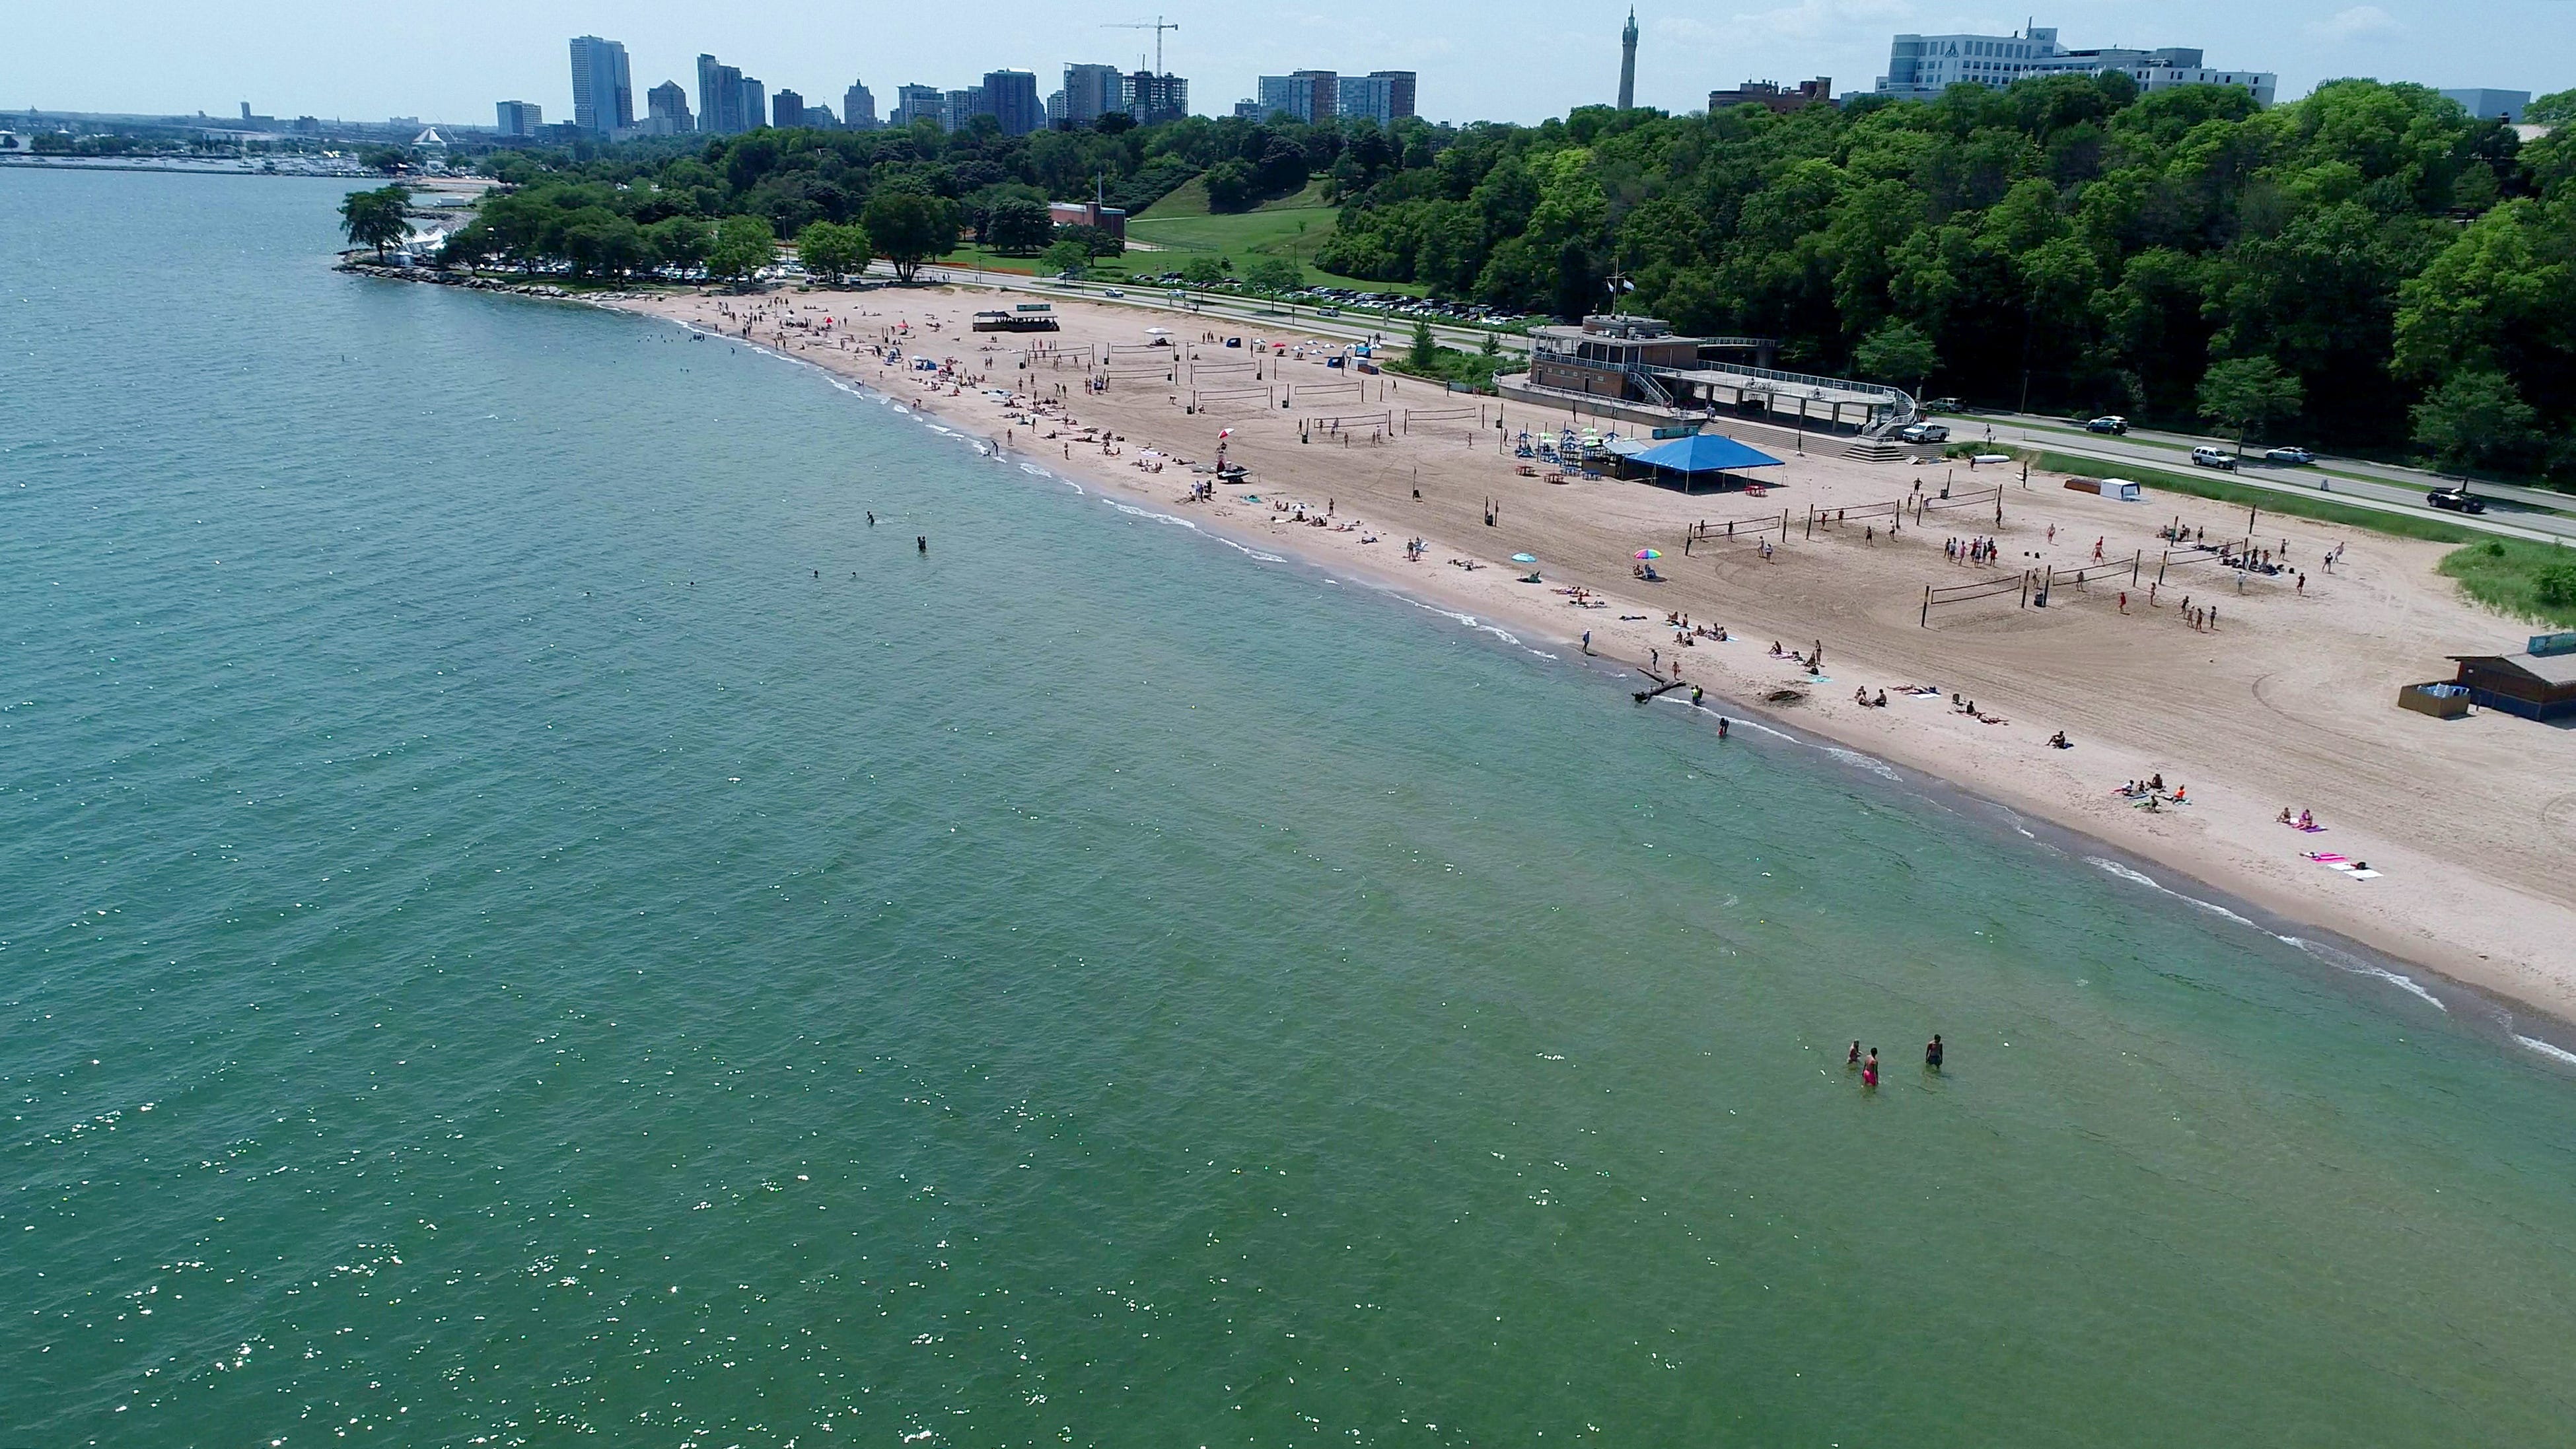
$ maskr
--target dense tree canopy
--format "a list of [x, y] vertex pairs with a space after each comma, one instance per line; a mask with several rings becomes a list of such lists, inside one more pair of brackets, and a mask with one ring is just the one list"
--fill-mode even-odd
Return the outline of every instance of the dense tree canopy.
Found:
[[[1622, 304], [1700, 332], [1775, 336], [1791, 366], [1897, 377], [1928, 356], [1931, 386], [1989, 403], [2093, 409], [2186, 419], [2201, 411], [2203, 377], [2214, 362], [2265, 360], [2278, 371], [2252, 423], [2352, 445], [2404, 446], [2414, 405], [2462, 370], [2494, 373], [2544, 421], [2537, 429], [2502, 428], [2483, 462], [2536, 465], [2542, 437], [2565, 439], [2576, 410], [2576, 138], [2563, 131], [2530, 146], [2424, 88], [2347, 80], [2266, 111], [2239, 88], [2185, 88], [2142, 96], [2116, 78], [2046, 77], [1997, 91], [1962, 85], [1934, 102], [1860, 101], [1777, 116], [1754, 106], [1689, 118], [1592, 108], [1537, 127], [1472, 126], [1419, 167], [1408, 158], [1355, 184], [1319, 267], [1520, 309], [1602, 310], [1614, 274], [1635, 286]], [[2485, 381], [2461, 394], [2494, 402]], [[2563, 441], [2556, 465], [2576, 470]]]
[[[2336, 445], [2425, 450], [2502, 469], [2576, 468], [2576, 126], [2528, 144], [2422, 87], [2343, 80], [2266, 111], [2237, 87], [2182, 88], [2140, 96], [2125, 77], [2054, 76], [1995, 91], [1964, 85], [1931, 102], [1861, 99], [1779, 115], [1751, 106], [1685, 117], [1593, 107], [1535, 127], [1256, 123], [1238, 118], [1056, 130], [1007, 139], [996, 130], [784, 131], [614, 148], [579, 159], [508, 154], [492, 166], [516, 191], [488, 202], [456, 251], [606, 274], [707, 259], [706, 220], [750, 214], [791, 238], [813, 222], [860, 223], [908, 275], [968, 230], [999, 247], [1036, 254], [1069, 232], [1039, 229], [1038, 202], [1096, 195], [1134, 212], [1198, 177], [1214, 211], [1245, 208], [1315, 183], [1344, 208], [1315, 265], [1350, 278], [1418, 283], [1441, 295], [1569, 316], [1602, 309], [1619, 283], [1623, 305], [1701, 332], [1775, 337], [1786, 365], [1882, 378], [1985, 402], [2187, 421], [2224, 396], [2249, 428]], [[2241, 362], [2214, 392], [2203, 386], [2214, 363]], [[2250, 414], [2240, 382], [2267, 377]]]

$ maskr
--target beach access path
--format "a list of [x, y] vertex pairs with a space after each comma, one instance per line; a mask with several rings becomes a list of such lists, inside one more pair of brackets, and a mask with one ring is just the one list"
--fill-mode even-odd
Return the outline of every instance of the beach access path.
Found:
[[[2177, 521], [2196, 538], [2247, 546], [2245, 508], [2149, 491], [2142, 503], [2113, 502], [2016, 469], [1870, 464], [1753, 439], [1788, 462], [1762, 472], [1763, 497], [1588, 478], [1553, 484], [1507, 447], [1522, 432], [1581, 423], [1509, 403], [1499, 434], [1487, 418], [1412, 422], [1406, 416], [1479, 405], [1413, 379], [1347, 376], [1312, 334], [1127, 307], [1057, 301], [1060, 334], [973, 334], [970, 320], [1001, 294], [947, 287], [751, 294], [640, 293], [605, 303], [749, 341], [846, 375], [1034, 463], [1155, 505], [1229, 536], [1322, 562], [1564, 653], [1588, 630], [1596, 654], [1681, 673], [1717, 706], [1751, 704], [1816, 735], [1936, 778], [2506, 999], [2576, 1022], [2576, 759], [2564, 731], [2490, 711], [2447, 723], [2395, 707], [2399, 685], [2450, 676], [2449, 654], [2513, 649], [2529, 627], [2478, 608], [2433, 569], [2447, 546], [2301, 519], [2262, 517], [2251, 546], [2277, 554], [2291, 572], [2249, 575], [2158, 535]], [[2008, 592], [1924, 612], [1925, 590], [2028, 571], [2059, 579], [2048, 608]], [[1220, 434], [1251, 479], [1195, 504], [1186, 460], [1140, 470], [1142, 452], [1207, 463]], [[2149, 811], [2115, 792], [2127, 781], [2159, 774], [2191, 803]], [[874, 349], [891, 336], [911, 357], [951, 363], [949, 378], [888, 366]], [[1946, 541], [1992, 538], [1997, 560], [1979, 568], [1952, 561]], [[2316, 850], [2369, 861], [2379, 877], [2360, 881], [2304, 858]], [[1671, 615], [1727, 629], [1734, 642], [1678, 642]], [[1823, 643], [1823, 678], [1768, 652], [1775, 640], [1795, 652]], [[2281, 809], [2311, 810], [2327, 829], [2308, 835], [2277, 823]], [[1660, 549], [1658, 584], [1634, 578], [1634, 552]], [[1254, 353], [1261, 342], [1311, 343], [1302, 359]], [[1543, 584], [1522, 583], [1512, 553], [1534, 554]], [[1558, 589], [1580, 585], [1607, 607], [1580, 609]], [[1856, 705], [1854, 689], [1888, 692], [1887, 708]], [[1792, 706], [1757, 703], [1782, 687], [1804, 693]], [[1996, 722], [1954, 711], [1953, 693]], [[1089, 427], [1122, 441], [1081, 443]]]

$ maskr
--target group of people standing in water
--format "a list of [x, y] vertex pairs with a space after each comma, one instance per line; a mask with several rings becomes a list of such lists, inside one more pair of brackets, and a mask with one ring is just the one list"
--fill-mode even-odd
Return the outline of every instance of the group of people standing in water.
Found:
[[[1858, 1071], [1864, 1089], [1875, 1090], [1879, 1083], [1880, 1066], [1878, 1050], [1873, 1046], [1865, 1051], [1861, 1042], [1856, 1039], [1851, 1042], [1847, 1059], [1847, 1069]], [[1942, 1069], [1945, 1053], [1942, 1035], [1935, 1033], [1924, 1048], [1925, 1070], [1937, 1073]]]

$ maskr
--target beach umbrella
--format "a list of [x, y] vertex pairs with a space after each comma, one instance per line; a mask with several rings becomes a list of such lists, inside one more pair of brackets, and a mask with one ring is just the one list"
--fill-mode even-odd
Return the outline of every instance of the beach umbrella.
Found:
[[1538, 562], [1535, 556], [1524, 552], [1511, 555], [1511, 561], [1518, 563], [1531, 564]]
[[1633, 556], [1639, 560], [1651, 560], [1658, 559], [1662, 556], [1658, 550], [1651, 548], [1647, 548], [1637, 551]]

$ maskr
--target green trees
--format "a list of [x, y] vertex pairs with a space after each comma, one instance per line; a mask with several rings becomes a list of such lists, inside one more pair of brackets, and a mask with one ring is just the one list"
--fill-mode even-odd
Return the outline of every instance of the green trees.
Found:
[[1041, 271], [1049, 276], [1069, 274], [1078, 277], [1085, 273], [1093, 260], [1090, 249], [1079, 240], [1068, 237], [1054, 241], [1040, 257]]
[[739, 216], [725, 217], [718, 225], [705, 263], [711, 276], [741, 284], [774, 261], [776, 245], [774, 232], [767, 217]]
[[1260, 182], [1257, 170], [1251, 163], [1237, 159], [1223, 162], [1207, 171], [1205, 181], [1210, 210], [1220, 214], [1248, 211], [1259, 199]]
[[872, 255], [871, 239], [863, 227], [817, 220], [808, 224], [795, 238], [799, 259], [809, 273], [835, 283], [852, 270], [863, 270]]
[[1286, 294], [1301, 290], [1304, 285], [1304, 271], [1294, 261], [1278, 256], [1257, 256], [1248, 260], [1241, 274], [1245, 283], [1259, 290], [1275, 294]]
[[1910, 383], [1918, 396], [1929, 373], [1938, 365], [1936, 352], [1929, 336], [1908, 321], [1890, 320], [1871, 332], [1855, 349], [1855, 367], [1865, 376], [1893, 383]]
[[692, 216], [673, 216], [654, 223], [645, 229], [646, 246], [655, 264], [683, 270], [701, 265], [709, 255], [714, 239], [713, 228], [703, 219]]
[[2459, 371], [2429, 393], [2410, 413], [2414, 440], [2428, 451], [2439, 468], [2462, 469], [2483, 465], [2532, 447], [2539, 441], [2536, 410], [2519, 396], [2510, 378], [2498, 371], [2482, 368]]
[[592, 278], [623, 277], [647, 262], [649, 253], [642, 230], [631, 220], [601, 207], [588, 207], [564, 217], [556, 245], [578, 276]]
[[1417, 319], [1411, 336], [1407, 358], [1408, 368], [1421, 373], [1437, 373], [1439, 366], [1439, 349], [1430, 325], [1427, 319]]
[[1202, 255], [1191, 258], [1181, 269], [1185, 280], [1193, 286], [1216, 286], [1228, 279], [1231, 271], [1231, 261], [1221, 256]]
[[372, 191], [354, 192], [346, 196], [340, 208], [344, 233], [352, 246], [374, 247], [380, 261], [389, 247], [404, 240], [409, 234], [407, 211], [411, 193], [407, 187], [396, 183]]
[[2303, 403], [2303, 386], [2298, 377], [2287, 374], [2269, 357], [2227, 359], [2210, 365], [2203, 376], [2197, 392], [2199, 414], [2234, 431], [2240, 456], [2247, 438], [2269, 422], [2297, 414]]
[[1011, 198], [995, 204], [985, 230], [987, 244], [1000, 253], [1022, 255], [1034, 253], [1048, 245], [1053, 231], [1052, 220], [1045, 202], [1024, 198]]
[[959, 229], [951, 204], [941, 198], [910, 191], [880, 190], [868, 201], [861, 222], [879, 254], [886, 256], [894, 266], [899, 282], [911, 283], [921, 263], [946, 253], [958, 245]]

